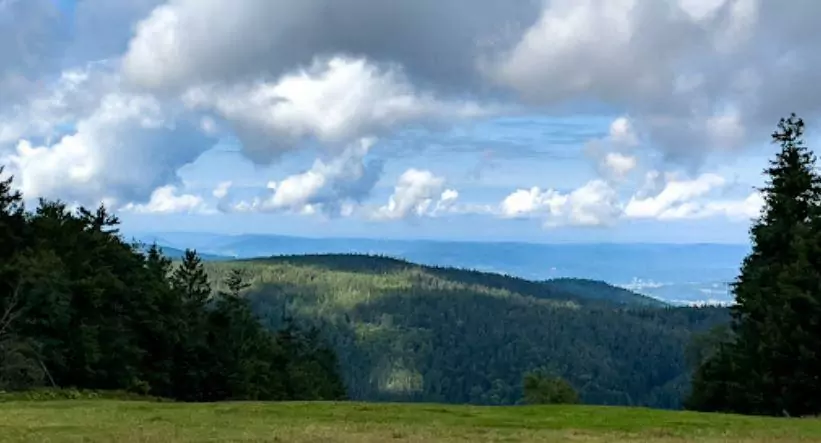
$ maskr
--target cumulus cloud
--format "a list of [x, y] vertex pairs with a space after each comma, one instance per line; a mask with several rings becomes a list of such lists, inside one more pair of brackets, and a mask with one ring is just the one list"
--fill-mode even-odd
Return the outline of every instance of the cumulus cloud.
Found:
[[622, 178], [636, 167], [637, 161], [634, 156], [630, 156], [615, 152], [612, 152], [605, 155], [603, 159], [603, 166], [610, 172], [617, 177]]
[[[800, 1], [785, 9], [776, 2], [749, 0], [719, 0], [708, 2], [684, 0], [648, 1], [626, 0], [554, 0], [545, 4], [540, 18], [509, 51], [486, 62], [483, 67], [495, 81], [519, 91], [521, 98], [539, 104], [550, 104], [585, 98], [611, 104], [628, 112], [636, 122], [638, 131], [670, 160], [697, 165], [707, 151], [739, 148], [753, 136], [767, 136], [761, 128], [770, 126], [777, 117], [794, 109], [817, 116], [819, 108], [809, 100], [816, 100], [821, 90], [808, 83], [808, 75], [821, 63], [821, 58], [807, 43], [821, 32], [810, 24], [821, 12], [817, 2]], [[806, 88], [810, 90], [808, 97], [799, 97]]]
[[314, 139], [326, 144], [344, 143], [357, 138], [376, 135], [410, 122], [430, 121], [440, 124], [452, 119], [476, 117], [493, 112], [475, 103], [463, 101], [440, 101], [430, 94], [417, 91], [405, 78], [400, 67], [391, 65], [380, 67], [366, 60], [339, 56], [323, 59], [316, 59], [310, 67], [286, 74], [274, 82], [261, 81], [231, 85], [211, 84], [189, 88], [183, 96], [186, 104], [196, 109], [212, 111], [227, 121], [243, 141], [244, 148], [253, 158], [268, 159], [308, 139]]
[[716, 198], [715, 194], [727, 186], [727, 180], [715, 173], [705, 173], [694, 179], [681, 179], [672, 174], [663, 175], [656, 171], [650, 171], [646, 176], [645, 184], [625, 201], [608, 182], [599, 179], [591, 181], [572, 191], [565, 193], [552, 189], [543, 190], [538, 187], [517, 190], [508, 195], [500, 204], [496, 213], [505, 218], [542, 218], [545, 227], [550, 228], [565, 226], [610, 226], [624, 219], [650, 219], [664, 221], [718, 217], [724, 217], [734, 220], [748, 220], [758, 216], [763, 206], [763, 197], [758, 191], [740, 199]]
[[321, 0], [239, 0], [230, 4], [219, 0], [171, 0], [155, 10], [138, 25], [123, 62], [124, 72], [133, 83], [155, 90], [182, 90], [192, 83], [224, 82], [231, 83], [242, 82], [260, 75], [279, 77], [297, 66], [309, 64], [316, 55], [347, 54], [356, 57], [365, 57], [378, 63], [398, 63], [405, 67], [413, 81], [455, 91], [479, 86], [481, 74], [475, 69], [477, 57], [495, 47], [509, 45], [537, 18], [542, 0], [526, 0], [512, 3], [506, 0], [485, 0], [478, 7], [474, 2], [428, 0], [393, 2], [366, 0], [325, 1]]
[[585, 152], [594, 162], [599, 175], [603, 178], [610, 181], [621, 181], [636, 168], [639, 161], [633, 152], [638, 144], [638, 137], [628, 117], [622, 116], [617, 118], [610, 124], [608, 134], [602, 138], [591, 140], [585, 147]]
[[231, 187], [233, 183], [230, 181], [223, 181], [218, 184], [212, 192], [212, 194], [215, 198], [220, 199], [227, 197]]
[[103, 95], [90, 112], [76, 120], [74, 129], [53, 142], [47, 140], [42, 146], [27, 139], [20, 140], [14, 149], [0, 160], [8, 165], [23, 193], [30, 198], [38, 197], [61, 198], [72, 202], [93, 205], [105, 200], [121, 203], [146, 201], [157, 188], [177, 181], [177, 169], [195, 159], [214, 143], [193, 124], [178, 116], [153, 97], [114, 92]]
[[385, 205], [378, 208], [373, 214], [373, 219], [392, 220], [405, 219], [413, 217], [436, 216], [453, 208], [459, 196], [458, 191], [451, 189], [444, 189], [445, 181], [444, 177], [436, 176], [431, 171], [412, 168], [405, 171], [398, 179], [393, 192]]
[[[541, 108], [591, 99], [629, 112], [640, 139], [661, 150], [665, 159], [698, 166], [708, 151], [740, 148], [753, 137], [767, 136], [762, 129], [790, 110], [817, 115], [821, 88], [816, 88], [813, 80], [821, 59], [811, 42], [821, 36], [813, 18], [821, 14], [819, 2], [800, 0], [789, 8], [761, 0], [718, 0], [707, 2], [687, 0], [565, 0], [508, 2], [491, 0], [477, 4], [455, 0], [388, 3], [370, 0], [350, 0], [341, 2], [242, 0], [229, 4], [215, 0], [168, 0], [138, 25], [123, 62], [124, 73], [135, 84], [155, 91], [184, 90], [191, 84], [247, 85], [259, 78], [279, 78], [321, 56], [331, 60], [344, 54], [350, 60], [368, 60], [368, 65], [401, 67], [409, 84], [422, 85], [446, 96], [508, 97], [511, 92], [523, 103]], [[401, 18], [402, 26], [388, 26]]]
[[726, 187], [728, 183], [725, 178], [713, 173], [705, 173], [693, 179], [680, 179], [670, 175], [663, 177], [657, 171], [651, 171], [647, 176], [645, 186], [631, 198], [625, 207], [624, 216], [628, 218], [666, 220], [707, 218], [721, 216], [734, 220], [749, 220], [758, 216], [764, 205], [763, 197], [760, 192], [754, 192], [742, 199], [715, 198], [709, 196]]
[[602, 226], [612, 224], [619, 216], [621, 212], [616, 191], [606, 182], [602, 180], [593, 180], [581, 187], [568, 193], [563, 193], [553, 189], [547, 189], [543, 190], [538, 187], [533, 187], [529, 189], [520, 189], [510, 194], [501, 202], [499, 211], [502, 216], [507, 218], [538, 217], [543, 218], [545, 227], [572, 226]]
[[109, 63], [97, 62], [61, 71], [56, 79], [48, 85], [30, 93], [25, 105], [0, 107], [0, 148], [10, 143], [14, 144], [23, 138], [49, 138], [59, 135], [67, 127], [74, 126], [78, 120], [89, 115], [99, 106], [106, 95], [116, 91], [118, 87], [117, 75], [111, 71]]
[[[268, 162], [284, 151], [307, 145], [333, 146], [338, 159], [318, 161], [311, 170], [279, 181], [266, 197], [245, 204], [256, 209], [350, 213], [360, 202], [353, 188], [366, 188], [374, 173], [356, 172], [365, 165], [344, 147], [364, 136], [389, 134], [418, 123], [433, 124], [502, 113], [550, 111], [588, 102], [620, 112], [594, 157], [604, 185], [594, 180], [575, 202], [599, 196], [604, 204], [611, 201], [608, 189], [645, 165], [642, 148], [660, 150], [663, 159], [686, 165], [695, 181], [707, 155], [717, 150], [735, 150], [763, 137], [777, 118], [792, 110], [810, 118], [819, 117], [821, 94], [816, 78], [821, 61], [815, 42], [821, 37], [819, 1], [797, 0], [786, 7], [777, 2], [758, 0], [487, 0], [480, 2], [453, 0], [382, 1], [378, 0], [233, 0], [87, 0], [76, 2], [69, 17], [51, 0], [0, 1], [0, 159], [9, 163], [26, 191], [88, 202], [108, 199], [147, 205], [154, 191], [177, 182], [176, 169], [194, 159], [219, 136], [238, 136], [244, 153], [256, 162]], [[688, 210], [681, 201], [665, 203], [673, 191], [647, 188], [623, 205], [635, 214], [746, 214], [740, 205]], [[532, 198], [534, 207], [556, 207], [553, 219], [572, 224], [573, 194], [538, 190]], [[661, 188], [684, 180], [658, 176]], [[108, 58], [104, 69], [87, 61]], [[610, 209], [592, 219], [609, 220]], [[441, 194], [429, 198], [446, 204]]]
[[359, 203], [370, 194], [382, 171], [382, 163], [378, 161], [365, 162], [365, 157], [375, 142], [373, 138], [366, 138], [348, 147], [343, 153], [327, 162], [320, 159], [316, 160], [309, 170], [287, 177], [280, 182], [273, 181], [268, 183], [269, 195], [263, 198], [257, 198], [249, 202], [244, 201], [233, 206], [236, 211], [252, 211], [273, 212], [282, 211], [306, 214], [323, 213], [327, 215], [350, 215], [352, 206]]
[[723, 200], [707, 202], [703, 204], [700, 208], [687, 214], [689, 218], [704, 218], [718, 216], [724, 216], [736, 220], [748, 220], [756, 218], [760, 215], [764, 207], [765, 203], [763, 196], [760, 192], [753, 192], [749, 196], [742, 200]]
[[181, 194], [175, 186], [167, 185], [156, 189], [152, 194], [148, 202], [143, 204], [128, 203], [119, 210], [144, 214], [197, 213], [203, 213], [208, 212], [208, 208], [204, 200], [201, 196], [190, 194]]
[[[669, 219], [682, 218], [696, 210], [696, 205], [693, 200], [704, 196], [716, 189], [722, 187], [726, 184], [726, 180], [717, 174], [705, 173], [694, 179], [688, 180], [669, 180], [661, 191], [656, 195], [643, 198], [634, 196], [627, 204], [624, 211], [626, 216], [632, 218], [642, 218]], [[657, 177], [651, 173], [650, 179]]]

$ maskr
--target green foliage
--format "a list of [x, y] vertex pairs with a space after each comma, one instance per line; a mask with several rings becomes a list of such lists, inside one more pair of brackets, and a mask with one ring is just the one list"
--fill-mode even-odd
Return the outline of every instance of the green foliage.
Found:
[[284, 327], [283, 318], [292, 317], [297, 324], [317, 326], [335, 351], [351, 399], [371, 401], [418, 401], [493, 405], [517, 403], [522, 397], [522, 374], [545, 364], [576, 387], [584, 403], [632, 405], [678, 408], [689, 387], [689, 368], [686, 357], [686, 348], [693, 334], [730, 321], [727, 308], [680, 308], [631, 305], [573, 294], [579, 284], [575, 280], [568, 290], [556, 282], [546, 288], [540, 283], [461, 270], [424, 267], [389, 258], [354, 255], [325, 255], [288, 257], [204, 264], [216, 288], [225, 290], [223, 279], [237, 268], [243, 270], [251, 286], [245, 293], [254, 311], [275, 331]]
[[[172, 277], [172, 287], [184, 294], [187, 303], [197, 306], [204, 306], [211, 294], [211, 288], [206, 274], [202, 265], [202, 261], [195, 251], [188, 249], [184, 253], [181, 264], [175, 268]], [[159, 254], [155, 245], [149, 250], [149, 254]]]
[[539, 370], [529, 372], [523, 376], [523, 399], [525, 403], [533, 405], [546, 404], [574, 404], [579, 403], [579, 395], [572, 385], [562, 378], [558, 376], [554, 376], [543, 370]]
[[[296, 348], [262, 325], [240, 293], [248, 288], [239, 274], [231, 274], [225, 283], [230, 292], [214, 295], [202, 262], [194, 251], [186, 251], [180, 266], [174, 267], [155, 245], [146, 250], [140, 245], [126, 244], [117, 231], [118, 220], [103, 207], [93, 211], [83, 208], [71, 212], [62, 202], [42, 200], [33, 212], [25, 211], [20, 194], [11, 191], [11, 180], [0, 181], [0, 389], [20, 391], [43, 386], [84, 390], [121, 390], [138, 394], [192, 401], [214, 401], [228, 399], [339, 399], [339, 393], [315, 388], [339, 380], [335, 362], [322, 342], [307, 337]], [[297, 373], [289, 369], [302, 365], [312, 369]], [[303, 335], [292, 333], [297, 341], [303, 340]]]
[[[225, 297], [239, 298], [242, 292], [252, 285], [245, 282], [242, 270], [233, 268], [225, 279], [225, 285], [228, 291], [221, 294]], [[203, 270], [203, 275], [207, 280], [207, 278]]]
[[764, 211], [751, 228], [752, 252], [744, 260], [740, 274], [733, 286], [737, 304], [733, 306], [732, 336], [727, 338], [696, 371], [692, 394], [688, 402], [689, 407], [701, 410], [773, 415], [815, 415], [821, 412], [821, 380], [817, 377], [821, 370], [821, 336], [818, 329], [821, 324], [821, 178], [817, 173], [815, 156], [803, 143], [804, 122], [793, 115], [781, 120], [771, 138], [782, 147], [766, 171], [768, 182], [762, 190], [765, 202]]
[[15, 390], [22, 390], [41, 385], [45, 382], [46, 376], [31, 342], [12, 336], [8, 336], [0, 339], [0, 391]]
[[732, 331], [729, 324], [721, 324], [700, 333], [694, 334], [686, 350], [686, 354], [688, 366], [694, 369], [697, 368], [706, 361], [714, 356], [721, 348], [722, 344], [727, 343], [733, 340]]

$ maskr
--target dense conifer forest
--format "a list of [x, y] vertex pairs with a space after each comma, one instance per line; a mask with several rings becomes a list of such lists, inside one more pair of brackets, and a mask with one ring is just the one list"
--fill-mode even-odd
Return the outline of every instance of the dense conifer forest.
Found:
[[692, 361], [688, 356], [692, 337], [729, 321], [728, 309], [717, 307], [700, 308], [674, 307], [604, 283], [577, 279], [563, 279], [539, 282], [474, 271], [422, 266], [391, 258], [357, 255], [280, 256], [275, 258], [205, 264], [211, 279], [217, 282], [240, 269], [252, 285], [246, 294], [254, 309], [274, 329], [281, 327], [278, 319], [288, 317], [321, 330], [337, 352], [343, 377], [351, 399], [374, 401], [412, 401], [485, 404], [517, 404], [523, 399], [523, 376], [537, 370], [567, 379], [586, 403], [679, 408], [688, 390]]
[[18, 390], [36, 387], [69, 387], [81, 389], [122, 390], [187, 401], [213, 401], [231, 399], [344, 399], [345, 390], [338, 375], [335, 355], [321, 342], [316, 331], [302, 329], [290, 321], [275, 331], [264, 328], [241, 293], [247, 287], [241, 272], [227, 273], [219, 291], [212, 291], [199, 257], [190, 250], [176, 267], [154, 247], [143, 253], [140, 246], [126, 243], [116, 229], [119, 220], [102, 207], [95, 211], [82, 208], [72, 211], [63, 203], [43, 200], [32, 212], [24, 208], [21, 195], [13, 190], [11, 178], [0, 181], [0, 390]]

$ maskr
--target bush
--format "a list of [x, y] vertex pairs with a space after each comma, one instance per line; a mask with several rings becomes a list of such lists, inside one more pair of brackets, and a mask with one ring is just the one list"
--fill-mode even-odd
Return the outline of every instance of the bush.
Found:
[[523, 381], [523, 390], [524, 402], [528, 404], [574, 404], [579, 403], [579, 396], [577, 392], [570, 383], [558, 376], [553, 376], [543, 371], [537, 370], [525, 374]]

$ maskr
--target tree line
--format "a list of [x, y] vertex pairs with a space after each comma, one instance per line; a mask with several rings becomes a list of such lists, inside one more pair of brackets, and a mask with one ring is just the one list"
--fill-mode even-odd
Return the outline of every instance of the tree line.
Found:
[[339, 375], [337, 357], [321, 338], [319, 332], [287, 320], [276, 331], [264, 327], [241, 294], [248, 286], [240, 270], [226, 275], [219, 291], [214, 291], [196, 252], [187, 250], [182, 262], [176, 267], [154, 245], [146, 250], [140, 245], [127, 243], [117, 231], [118, 219], [102, 207], [94, 211], [81, 207], [72, 211], [63, 202], [42, 200], [33, 211], [26, 210], [21, 194], [13, 189], [12, 178], [0, 180], [0, 390], [22, 390], [37, 387], [120, 390], [185, 401], [333, 399], [344, 399], [347, 393]]
[[772, 135], [772, 141], [780, 146], [780, 150], [765, 170], [767, 183], [760, 191], [763, 195], [764, 207], [750, 229], [752, 252], [744, 259], [740, 273], [733, 285], [736, 302], [732, 307], [732, 321], [728, 330], [715, 332], [706, 352], [701, 352], [701, 362], [694, 375], [693, 388], [686, 405], [691, 409], [762, 415], [806, 416], [821, 414], [821, 179], [813, 152], [804, 144], [804, 121], [793, 114], [789, 118], [781, 119]]

